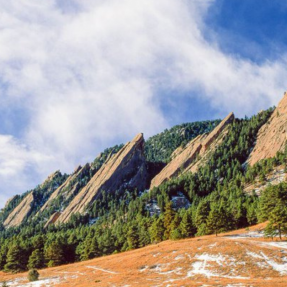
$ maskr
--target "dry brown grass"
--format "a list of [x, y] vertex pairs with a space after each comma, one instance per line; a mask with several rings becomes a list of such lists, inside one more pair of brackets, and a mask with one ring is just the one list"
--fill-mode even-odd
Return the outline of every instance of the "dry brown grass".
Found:
[[[260, 238], [237, 238], [236, 235], [244, 236], [248, 231], [243, 229], [220, 235], [216, 238], [214, 235], [176, 241], [167, 241], [136, 250], [95, 259], [88, 261], [46, 269], [40, 271], [40, 278], [58, 278], [61, 283], [46, 284], [42, 286], [76, 287], [105, 286], [160, 286], [242, 286], [262, 286], [283, 287], [287, 286], [287, 273], [281, 273], [272, 265], [277, 264], [281, 268], [285, 269], [284, 261], [287, 257], [287, 249], [275, 247], [267, 244], [271, 241]], [[26, 280], [27, 273], [13, 275], [0, 273], [0, 281], [7, 280]], [[255, 232], [264, 228], [263, 224], [251, 227], [249, 231]], [[29, 286], [24, 284], [28, 281], [22, 281], [17, 286]]]

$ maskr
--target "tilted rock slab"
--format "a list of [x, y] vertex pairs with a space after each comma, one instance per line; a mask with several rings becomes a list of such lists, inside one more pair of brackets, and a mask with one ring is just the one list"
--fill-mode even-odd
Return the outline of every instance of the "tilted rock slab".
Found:
[[63, 195], [64, 199], [64, 201], [67, 201], [78, 192], [80, 188], [80, 184], [78, 182], [82, 177], [84, 174], [90, 170], [90, 165], [86, 164], [84, 167], [78, 166], [73, 173], [67, 179], [64, 183], [53, 192], [47, 201], [42, 207], [40, 211], [41, 212], [45, 211], [47, 209], [52, 205], [54, 200], [60, 195]]
[[20, 225], [29, 215], [32, 210], [33, 206], [34, 199], [33, 192], [30, 192], [30, 193], [26, 195], [17, 207], [12, 211], [4, 222], [4, 224], [3, 224], [5, 228], [11, 227], [15, 227]]
[[186, 172], [191, 171], [196, 172], [197, 168], [207, 152], [210, 147], [216, 142], [216, 145], [223, 141], [218, 141], [222, 134], [226, 128], [234, 119], [234, 114], [230, 113], [213, 131], [208, 134], [199, 135], [194, 139], [190, 141], [184, 149], [178, 148], [172, 155], [172, 159], [158, 175], [152, 180], [151, 184], [150, 189], [156, 187], [170, 179], [176, 177], [181, 172]]
[[60, 212], [56, 212], [53, 214], [52, 215], [46, 223], [44, 227], [45, 228], [46, 228], [50, 225], [55, 223], [61, 214]]
[[[6, 219], [3, 224], [5, 228], [14, 227], [19, 226], [30, 214], [32, 212], [34, 203], [34, 199], [33, 190], [32, 191], [28, 193], [9, 215]], [[53, 179], [58, 176], [60, 172], [58, 171], [57, 171], [48, 176], [48, 177], [39, 187], [43, 187], [47, 182], [55, 180]]]
[[137, 188], [142, 191], [146, 187], [147, 169], [144, 154], [144, 141], [143, 134], [138, 134], [132, 141], [127, 143], [119, 152], [111, 156], [111, 157], [96, 173], [88, 183], [72, 201], [60, 216], [57, 221], [57, 223], [67, 222], [70, 218], [72, 214], [78, 213], [83, 214], [86, 210], [94, 201], [96, 199], [101, 197], [103, 190], [107, 193], [116, 192], [116, 191], [125, 187]]
[[170, 178], [175, 177], [182, 171], [185, 169], [195, 160], [199, 153], [202, 147], [202, 143], [203, 139], [207, 136], [205, 133], [204, 135], [200, 135], [187, 144], [186, 148], [176, 155], [173, 160], [166, 165], [163, 169], [151, 182], [150, 190], [151, 189], [169, 180]]
[[266, 124], [261, 127], [258, 133], [257, 138], [256, 144], [250, 155], [248, 161], [249, 165], [253, 166], [254, 164], [263, 159], [274, 157], [278, 151], [284, 151], [286, 143], [287, 114], [287, 93], [285, 92], [283, 99], [282, 99]]

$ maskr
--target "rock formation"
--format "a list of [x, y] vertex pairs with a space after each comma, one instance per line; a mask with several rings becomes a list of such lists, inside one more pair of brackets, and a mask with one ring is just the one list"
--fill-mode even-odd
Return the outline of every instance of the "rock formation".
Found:
[[183, 150], [180, 146], [172, 155], [172, 159], [160, 173], [152, 180], [150, 188], [151, 189], [163, 183], [171, 178], [175, 177], [181, 172], [187, 172], [189, 171], [196, 172], [197, 168], [203, 161], [206, 157], [208, 150], [212, 147], [214, 148], [223, 141], [223, 137], [226, 133], [224, 131], [230, 122], [231, 123], [234, 119], [234, 114], [230, 113], [210, 134], [206, 134], [200, 135], [187, 144], [187, 145]]
[[5, 228], [11, 227], [15, 227], [20, 225], [29, 215], [32, 210], [34, 199], [33, 192], [29, 192], [24, 198], [16, 208], [12, 211], [4, 222], [4, 224], [3, 224]]
[[[13, 210], [6, 219], [3, 224], [6, 228], [11, 227], [19, 226], [30, 214], [33, 210], [35, 204], [34, 191], [35, 190], [31, 190]], [[39, 188], [43, 188], [48, 184], [54, 180], [56, 178], [61, 175], [60, 171], [57, 171], [48, 176], [48, 177], [43, 183], [39, 185]], [[10, 201], [9, 199], [5, 206], [8, 206], [9, 202], [18, 196], [16, 194]]]
[[46, 228], [50, 225], [55, 223], [61, 214], [60, 212], [56, 212], [53, 214], [52, 215], [46, 223], [44, 227], [45, 228]]
[[127, 143], [119, 152], [111, 156], [101, 168], [97, 171], [93, 177], [88, 183], [72, 201], [60, 216], [56, 223], [67, 222], [72, 214], [77, 213], [83, 214], [87, 208], [92, 204], [94, 200], [101, 197], [103, 191], [110, 193], [115, 192], [118, 190], [126, 187], [137, 188], [141, 190], [145, 188], [147, 175], [146, 164], [144, 154], [144, 139], [142, 134], [138, 134], [132, 141]]
[[257, 138], [256, 144], [254, 148], [249, 157], [248, 162], [251, 166], [260, 160], [270, 158], [275, 156], [278, 151], [283, 151], [285, 147], [286, 143], [287, 114], [287, 93], [285, 92], [284, 96], [266, 124], [262, 126], [258, 133]]
[[83, 176], [88, 173], [90, 169], [90, 165], [86, 164], [84, 167], [78, 166], [73, 173], [69, 176], [65, 182], [52, 193], [50, 197], [47, 201], [42, 207], [40, 211], [41, 212], [45, 211], [47, 209], [52, 205], [54, 200], [58, 198], [58, 196], [62, 195], [63, 199], [63, 204], [68, 201], [74, 196], [77, 194], [81, 186], [79, 182], [80, 182]]

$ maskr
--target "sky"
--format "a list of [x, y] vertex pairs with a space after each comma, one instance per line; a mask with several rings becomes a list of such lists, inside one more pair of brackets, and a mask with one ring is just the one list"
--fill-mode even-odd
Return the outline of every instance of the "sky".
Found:
[[0, 207], [4, 206], [7, 199], [16, 194], [20, 194], [42, 182], [49, 174], [57, 170], [70, 174], [77, 165], [90, 162], [105, 148], [131, 140], [137, 133], [143, 132], [146, 138], [176, 124], [224, 117], [232, 110], [237, 117], [249, 116], [278, 103], [287, 87], [287, 52], [287, 2], [280, 0], [144, 0], [139, 1], [129, 0], [0, 0]]

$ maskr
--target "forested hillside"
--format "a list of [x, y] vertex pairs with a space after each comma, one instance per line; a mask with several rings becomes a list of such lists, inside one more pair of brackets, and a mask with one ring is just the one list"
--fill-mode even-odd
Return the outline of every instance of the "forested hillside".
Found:
[[169, 162], [172, 153], [180, 146], [184, 146], [191, 140], [199, 135], [212, 131], [220, 122], [220, 120], [216, 120], [212, 121], [204, 121], [191, 123], [187, 123], [175, 126], [172, 128], [161, 133], [151, 137], [146, 141], [145, 148], [146, 157], [148, 161], [155, 162]]
[[[245, 227], [258, 222], [269, 219], [270, 223], [266, 231], [268, 235], [274, 236], [279, 227], [281, 233], [286, 232], [286, 219], [282, 224], [281, 220], [287, 213], [286, 183], [268, 189], [260, 199], [255, 193], [249, 194], [244, 192], [245, 184], [252, 181], [259, 174], [266, 174], [276, 165], [286, 165], [287, 159], [287, 152], [278, 152], [274, 158], [261, 161], [252, 167], [247, 166], [246, 162], [256, 140], [257, 133], [261, 126], [267, 122], [274, 109], [270, 109], [250, 118], [237, 119], [231, 124], [229, 134], [211, 156], [204, 166], [200, 167], [197, 173], [187, 173], [169, 181], [150, 191], [127, 190], [123, 193], [109, 194], [103, 192], [103, 197], [95, 201], [85, 215], [74, 214], [68, 224], [50, 225], [45, 229], [41, 221], [31, 220], [18, 227], [6, 229], [2, 226], [0, 236], [0, 269], [7, 271], [17, 272], [31, 268], [40, 268], [74, 262], [145, 246], [152, 243], [168, 239], [177, 239], [215, 233]], [[167, 159], [171, 152], [160, 155]], [[183, 204], [177, 203], [184, 198], [187, 201]], [[146, 149], [150, 150], [151, 142]]]

